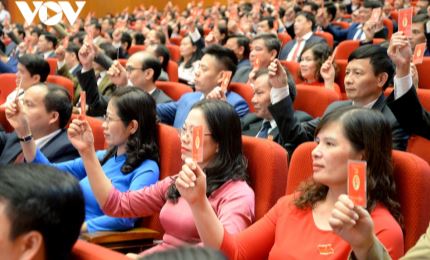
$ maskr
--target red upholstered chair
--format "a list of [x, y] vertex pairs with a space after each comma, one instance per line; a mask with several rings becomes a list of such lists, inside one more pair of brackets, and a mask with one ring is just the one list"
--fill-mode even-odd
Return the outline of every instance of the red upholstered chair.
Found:
[[48, 83], [52, 83], [60, 86], [66, 89], [69, 93], [73, 100], [74, 94], [74, 85], [73, 81], [68, 78], [58, 75], [48, 75], [47, 80]]
[[[106, 146], [103, 131], [103, 126], [102, 128], [103, 121], [100, 119], [94, 117], [88, 116], [86, 116], [86, 119], [90, 125], [91, 128], [93, 133], [94, 139], [94, 146], [96, 150], [102, 150], [106, 148]], [[71, 118], [71, 122], [74, 119], [78, 118], [80, 116], [77, 114], [72, 114]]]
[[281, 63], [292, 75], [296, 84], [301, 82], [303, 81], [299, 78], [300, 66], [298, 62], [282, 60], [280, 60]]
[[74, 260], [124, 260], [131, 259], [124, 255], [101, 246], [81, 240], [78, 240], [74, 246], [72, 250], [71, 259]]
[[315, 35], [320, 37], [326, 40], [327, 43], [332, 49], [334, 45], [334, 39], [332, 34], [327, 32], [322, 31], [318, 31], [314, 33], [316, 34]]
[[169, 81], [176, 82], [180, 81], [179, 80], [178, 75], [178, 64], [175, 62], [171, 60], [169, 60], [169, 62], [167, 66], [167, 71], [166, 71], [169, 77]]
[[399, 11], [395, 10], [391, 12], [390, 15], [393, 20], [398, 21], [398, 12]]
[[[134, 229], [122, 232], [97, 232], [90, 234], [86, 233], [82, 234], [82, 238], [90, 242], [102, 245], [109, 248], [116, 249], [125, 249], [141, 251], [149, 246], [153, 246], [153, 239], [160, 239], [163, 232], [164, 232], [159, 222], [159, 218], [158, 213], [152, 216], [143, 218]], [[158, 138], [160, 158], [159, 166], [160, 168], [160, 179], [163, 179], [169, 176], [177, 174], [180, 170], [182, 166], [181, 153], [181, 146], [179, 136], [177, 131], [175, 128], [162, 124], [158, 124]]]
[[166, 46], [170, 54], [170, 57], [172, 61], [179, 62], [181, 56], [180, 54], [180, 50], [178, 45], [170, 44], [166, 44]]
[[383, 20], [383, 24], [387, 29], [388, 30], [387, 39], [390, 40], [393, 33], [394, 28], [392, 20], [388, 18], [384, 18]]
[[6, 100], [7, 96], [16, 89], [16, 74], [10, 73], [2, 73], [4, 74], [0, 74], [0, 104], [3, 104]]
[[50, 73], [48, 74], [52, 75], [55, 75], [56, 73], [58, 64], [57, 63], [57, 59], [55, 58], [48, 58], [45, 60], [49, 63], [50, 69]]
[[419, 77], [419, 88], [424, 89], [430, 89], [430, 57], [424, 57], [423, 60], [422, 64], [418, 64], [416, 65]]
[[131, 45], [128, 51], [129, 56], [133, 55], [135, 53], [140, 51], [144, 51], [145, 49], [145, 45]]
[[227, 90], [232, 91], [240, 95], [247, 103], [251, 112], [255, 112], [255, 110], [251, 101], [253, 96], [253, 90], [251, 86], [244, 83], [234, 82], [230, 82], [230, 83]]
[[318, 117], [322, 116], [328, 105], [335, 101], [339, 100], [339, 95], [333, 90], [327, 89], [323, 87], [310, 86], [306, 85], [298, 84], [296, 86], [297, 91], [297, 95], [294, 101], [293, 105], [295, 110], [300, 110], [306, 112], [313, 117]]
[[348, 22], [338, 21], [334, 21], [330, 23], [333, 25], [338, 26], [342, 28], [343, 29], [348, 29], [350, 25]]
[[281, 47], [283, 47], [288, 41], [292, 40], [291, 36], [287, 33], [278, 33], [277, 36], [278, 34], [278, 39], [279, 39], [281, 43]]
[[338, 68], [338, 73], [336, 79], [337, 80], [335, 80], [339, 87], [341, 92], [341, 99], [347, 99], [344, 82], [345, 77], [346, 73], [346, 68], [348, 61], [345, 59], [341, 59], [343, 60], [335, 60], [336, 64]]
[[430, 155], [429, 151], [430, 145], [430, 140], [424, 138], [419, 136], [413, 135], [408, 139], [407, 152], [408, 152], [416, 155], [423, 159], [428, 163], [430, 164]]
[[6, 132], [10, 132], [14, 131], [13, 127], [10, 125], [6, 118], [5, 112], [5, 108], [3, 107], [1, 108], [0, 109], [0, 123], [3, 127]]
[[337, 47], [337, 52], [336, 50], [335, 58], [336, 60], [341, 59], [345, 59], [347, 60], [349, 56], [353, 51], [359, 47], [360, 43], [358, 40], [344, 40], [346, 41], [341, 41]]
[[118, 62], [125, 68], [126, 67], [127, 59], [120, 58], [119, 60], [118, 58]]
[[170, 38], [169, 40], [171, 44], [173, 44], [179, 46], [183, 38], [183, 37], [178, 35], [178, 36]]
[[252, 187], [255, 193], [256, 207], [255, 212], [256, 216], [256, 220], [262, 217], [276, 202], [284, 194], [288, 173], [287, 152], [278, 144], [270, 140], [245, 136], [242, 136], [244, 154], [248, 160], [248, 172]]
[[[394, 176], [396, 184], [398, 199], [401, 206], [401, 213], [404, 219], [404, 241], [405, 251], [415, 244], [421, 234], [425, 233], [430, 220], [430, 201], [424, 196], [427, 192], [430, 185], [430, 166], [422, 159], [415, 155], [410, 153], [393, 150], [393, 156]], [[314, 142], [306, 142], [298, 147], [295, 151], [290, 162], [286, 193], [290, 194], [295, 191], [302, 181], [308, 180], [312, 175], [312, 165], [311, 152], [316, 145]]]
[[175, 101], [179, 100], [181, 96], [187, 93], [192, 92], [192, 88], [189, 86], [185, 84], [177, 82], [165, 81], [156, 81], [156, 86], [161, 90], [167, 94], [165, 95], [167, 95]]
[[428, 111], [430, 111], [430, 89], [417, 89], [417, 95], [420, 101], [420, 102], [424, 108]]

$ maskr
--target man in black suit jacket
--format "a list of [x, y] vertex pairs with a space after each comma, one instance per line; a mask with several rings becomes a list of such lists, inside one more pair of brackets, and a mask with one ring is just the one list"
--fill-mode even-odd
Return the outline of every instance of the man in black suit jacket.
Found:
[[292, 61], [299, 61], [299, 58], [305, 46], [321, 42], [325, 42], [324, 39], [314, 35], [313, 31], [316, 25], [314, 16], [310, 13], [306, 12], [299, 12], [296, 17], [294, 26], [295, 34], [296, 36], [294, 40], [288, 42], [282, 49], [279, 55], [279, 59], [283, 60]]
[[[126, 68], [122, 67], [117, 60], [115, 61], [107, 73], [110, 77], [111, 81], [118, 87], [123, 87], [128, 85], [140, 88], [150, 94], [158, 104], [172, 102], [171, 98], [167, 96], [164, 92], [156, 87], [155, 82], [158, 78], [161, 72], [161, 63], [156, 57], [146, 52], [137, 52], [128, 59]], [[93, 64], [96, 52], [93, 45], [84, 44], [79, 52], [79, 59], [82, 65], [82, 69], [77, 75], [79, 82], [86, 94], [88, 109], [88, 114], [94, 116], [101, 116], [105, 114], [108, 102], [108, 99], [100, 94], [97, 85]]]
[[430, 113], [424, 109], [419, 100], [414, 86], [413, 85], [409, 62], [412, 56], [412, 50], [409, 42], [402, 32], [398, 32], [392, 36], [388, 50], [388, 54], [396, 65], [396, 75], [394, 79], [394, 91], [387, 99], [388, 105], [403, 128], [412, 134], [416, 134], [428, 139], [430, 139]]
[[38, 84], [27, 89], [24, 95], [23, 102], [23, 107], [26, 115], [27, 115], [32, 136], [24, 137], [19, 137], [14, 133], [10, 133], [0, 132], [0, 164], [7, 164], [15, 162], [22, 162], [21, 149], [20, 141], [26, 141], [18, 139], [26, 139], [31, 138], [35, 139], [36, 144], [40, 150], [44, 153], [51, 162], [61, 162], [73, 159], [79, 156], [78, 153], [69, 141], [67, 136], [67, 132], [64, 128], [67, 124], [70, 118], [72, 109], [72, 104], [69, 94], [65, 89], [58, 86], [52, 85], [47, 86], [43, 84]]
[[[391, 84], [394, 72], [394, 67], [387, 53], [385, 48], [374, 45], [366, 45], [360, 47], [350, 55], [345, 78], [345, 88], [349, 101], [338, 101], [331, 104], [324, 113], [328, 113], [340, 107], [352, 105], [374, 109], [382, 112], [391, 126], [393, 139], [393, 149], [405, 150], [407, 145], [408, 135], [400, 126], [393, 114], [386, 104], [383, 94], [383, 90]], [[315, 129], [320, 122], [320, 118], [305, 122], [300, 123], [293, 115], [294, 110], [292, 104], [288, 91], [285, 71], [277, 60], [278, 64], [272, 63], [269, 68], [273, 71], [274, 76], [270, 77], [270, 81], [272, 85], [271, 98], [272, 104], [269, 109], [277, 123], [282, 138], [285, 142], [284, 145], [290, 154], [292, 153], [297, 146], [303, 142], [313, 140]], [[319, 102], [316, 96], [315, 102]]]

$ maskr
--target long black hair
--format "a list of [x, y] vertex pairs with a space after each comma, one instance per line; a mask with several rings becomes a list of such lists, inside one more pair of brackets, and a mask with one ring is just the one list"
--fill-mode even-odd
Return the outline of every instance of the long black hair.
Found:
[[[116, 107], [117, 113], [125, 127], [133, 120], [138, 121], [138, 127], [136, 132], [130, 135], [126, 144], [126, 152], [127, 158], [121, 168], [121, 173], [128, 174], [138, 167], [141, 163], [147, 159], [153, 160], [157, 162], [159, 161], [159, 149], [157, 141], [156, 114], [156, 105], [154, 99], [146, 92], [136, 87], [125, 87], [123, 88], [118, 88], [113, 94], [110, 101]], [[117, 152], [117, 147], [115, 146], [110, 148], [101, 162], [102, 165]]]

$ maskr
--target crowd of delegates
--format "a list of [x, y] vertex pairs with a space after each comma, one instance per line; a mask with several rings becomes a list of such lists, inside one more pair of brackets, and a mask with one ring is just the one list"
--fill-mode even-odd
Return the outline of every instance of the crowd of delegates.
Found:
[[[360, 259], [379, 254], [396, 259], [404, 255], [399, 206], [396, 200], [391, 161], [391, 149], [406, 150], [409, 135], [415, 134], [430, 138], [430, 116], [419, 103], [416, 90], [420, 81], [417, 69], [411, 62], [413, 51], [418, 44], [427, 42], [430, 9], [428, 0], [414, 2], [411, 38], [396, 30], [397, 24], [391, 11], [411, 6], [407, 1], [358, 0], [339, 2], [315, 0], [230, 3], [226, 6], [216, 3], [209, 7], [191, 3], [182, 11], [169, 2], [163, 10], [141, 6], [117, 14], [98, 17], [91, 13], [71, 26], [60, 24], [54, 26], [13, 24], [0, 4], [1, 39], [0, 50], [0, 73], [16, 73], [16, 88], [0, 106], [5, 111], [8, 122], [16, 130], [12, 133], [0, 132], [0, 164], [31, 162], [50, 165], [67, 172], [79, 181], [85, 201], [85, 219], [80, 232], [131, 229], [138, 218], [158, 213], [165, 232], [162, 243], [142, 253], [146, 255], [185, 244], [206, 245], [220, 249], [230, 258], [245, 259], [318, 257], [318, 244], [332, 244], [337, 258], [354, 257]], [[313, 182], [302, 187], [294, 194], [283, 198], [261, 219], [254, 224], [255, 195], [247, 182], [246, 161], [242, 152], [241, 133], [278, 142], [291, 154], [302, 142], [316, 140], [317, 146], [312, 153], [314, 168]], [[347, 38], [361, 43], [348, 58], [344, 81], [346, 99], [329, 105], [321, 118], [313, 118], [303, 111], [296, 111], [293, 106], [298, 84], [333, 90], [340, 96], [340, 89], [336, 82], [338, 69], [333, 57], [334, 48], [321, 36], [323, 32], [332, 34], [335, 46]], [[182, 171], [159, 181], [159, 156], [157, 120], [180, 130]], [[348, 159], [367, 161], [368, 203], [366, 208], [350, 206], [352, 202], [346, 197], [346, 164]], [[157, 87], [157, 81], [169, 81], [169, 65], [177, 61], [179, 81], [189, 86], [190, 92], [174, 100]], [[109, 147], [103, 151], [94, 151], [94, 137], [88, 122], [81, 117], [70, 120], [73, 112], [103, 118], [104, 139]], [[252, 114], [245, 99], [237, 93], [221, 89], [226, 70], [232, 72], [231, 82], [244, 83], [253, 94], [251, 102], [256, 112]], [[203, 125], [204, 140], [204, 159], [198, 164], [191, 159], [191, 143], [193, 127]], [[46, 82], [50, 72], [49, 57], [57, 61], [56, 74], [71, 79], [74, 86], [72, 97], [64, 88]], [[297, 62], [299, 83], [283, 66], [282, 62]], [[81, 111], [80, 91], [86, 91], [85, 111]], [[178, 43], [179, 59], [175, 59], [169, 47]], [[381, 7], [381, 16], [373, 20], [371, 11]], [[386, 20], [393, 25], [394, 33], [389, 37]], [[383, 92], [393, 85], [394, 89], [387, 99]], [[142, 50], [128, 55], [133, 46], [139, 46]], [[280, 37], [288, 33], [291, 40], [285, 43]], [[355, 224], [360, 217], [369, 228]], [[347, 29], [340, 27], [341, 23], [350, 23]], [[373, 44], [374, 39], [380, 39], [381, 45]], [[426, 46], [425, 55], [430, 55]]]

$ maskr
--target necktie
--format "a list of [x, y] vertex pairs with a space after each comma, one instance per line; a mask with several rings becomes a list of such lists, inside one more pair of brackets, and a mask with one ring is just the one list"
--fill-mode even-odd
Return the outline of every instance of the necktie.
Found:
[[290, 60], [294, 61], [298, 61], [297, 60], [299, 54], [299, 51], [301, 44], [303, 41], [302, 39], [297, 39], [297, 44], [295, 49], [293, 53], [292, 59]]
[[257, 135], [257, 137], [262, 138], [267, 138], [268, 136], [268, 132], [271, 127], [270, 121], [265, 121], [263, 124], [261, 129]]
[[359, 30], [358, 28], [358, 30], [355, 36], [356, 36], [354, 40], [360, 40], [362, 35], [364, 31], [360, 28]]

